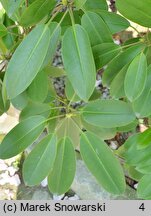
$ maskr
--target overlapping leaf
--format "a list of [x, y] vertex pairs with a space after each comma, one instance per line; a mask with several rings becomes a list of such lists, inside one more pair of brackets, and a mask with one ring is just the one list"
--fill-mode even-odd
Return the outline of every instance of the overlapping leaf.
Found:
[[126, 184], [125, 183], [124, 173], [120, 164], [112, 152], [106, 144], [102, 141], [95, 135], [89, 132], [85, 134], [82, 134], [80, 144], [80, 151], [83, 159], [86, 165], [90, 171], [95, 177], [102, 186], [108, 191], [114, 194], [121, 194], [124, 192]]

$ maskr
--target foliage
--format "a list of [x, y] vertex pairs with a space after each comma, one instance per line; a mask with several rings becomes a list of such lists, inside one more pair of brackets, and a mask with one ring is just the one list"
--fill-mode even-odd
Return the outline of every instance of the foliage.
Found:
[[[6, 135], [0, 146], [0, 159], [6, 159], [12, 157], [22, 152], [37, 139], [45, 129], [47, 136], [37, 144], [26, 159], [23, 166], [23, 177], [26, 184], [30, 186], [39, 184], [47, 176], [50, 191], [57, 194], [62, 194], [68, 191], [74, 178], [76, 169], [76, 151], [78, 151], [89, 170], [106, 190], [114, 194], [123, 194], [126, 187], [125, 175], [128, 171], [130, 177], [138, 181], [138, 198], [151, 199], [151, 131], [150, 127], [151, 105], [151, 34], [148, 28], [151, 27], [151, 0], [145, 0], [130, 1], [116, 0], [116, 6], [121, 15], [108, 11], [108, 5], [106, 0], [78, 0], [70, 1], [64, 0], [60, 1], [52, 0], [1, 0], [0, 19], [0, 58], [2, 66], [0, 77], [0, 115], [7, 111], [11, 104], [21, 111], [19, 124]], [[139, 37], [127, 41], [119, 45], [115, 44], [114, 35], [130, 27], [134, 27], [130, 24], [130, 20], [146, 28], [146, 33], [137, 32]], [[110, 139], [126, 131], [132, 134], [117, 151], [112, 151], [108, 145]], [[108, 99], [104, 99], [96, 88], [96, 79], [101, 70], [102, 86], [110, 92]], [[60, 96], [54, 87], [53, 82], [58, 77], [65, 79], [65, 86], [64, 95]], [[58, 46], [61, 46], [61, 52], [63, 63], [63, 68], [53, 66], [53, 60]], [[137, 130], [139, 122], [148, 122], [148, 129], [142, 133]]]

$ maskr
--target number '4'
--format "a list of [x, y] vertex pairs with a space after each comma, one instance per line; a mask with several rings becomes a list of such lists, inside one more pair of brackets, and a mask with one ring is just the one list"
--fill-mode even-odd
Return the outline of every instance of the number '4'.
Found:
[[144, 203], [142, 203], [139, 208], [140, 210], [144, 211], [145, 209]]

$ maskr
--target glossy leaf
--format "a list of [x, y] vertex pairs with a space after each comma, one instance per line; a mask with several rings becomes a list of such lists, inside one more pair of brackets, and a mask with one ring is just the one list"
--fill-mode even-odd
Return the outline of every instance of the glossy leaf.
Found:
[[30, 145], [36, 140], [43, 130], [45, 126], [45, 118], [41, 116], [35, 116], [30, 118], [20, 123], [11, 130], [5, 137], [0, 145], [0, 158], [3, 159], [11, 158], [11, 157], [15, 156], [21, 152]]
[[125, 65], [130, 63], [144, 48], [144, 46], [143, 44], [139, 44], [131, 47], [125, 50], [111, 61], [108, 66], [106, 70], [104, 71], [103, 78], [103, 84], [106, 85], [110, 85], [113, 80], [115, 77], [121, 70]]
[[59, 195], [60, 194], [62, 194], [68, 191], [71, 185], [74, 178], [76, 167], [75, 153], [74, 150], [72, 143], [68, 137], [64, 137], [59, 141], [58, 146], [57, 155], [55, 160], [54, 167], [51, 173], [49, 174], [48, 179], [48, 186], [51, 192], [52, 192]]
[[99, 44], [93, 47], [93, 51], [94, 59], [96, 64], [96, 68], [99, 69], [106, 65], [121, 52], [121, 47], [113, 43], [101, 43], [103, 44]]
[[151, 175], [145, 175], [140, 181], [138, 185], [137, 191], [138, 197], [142, 199], [151, 200]]
[[142, 118], [147, 117], [150, 115], [151, 115], [151, 102], [150, 104], [151, 98], [151, 84], [150, 86], [151, 80], [151, 65], [148, 69], [148, 72], [146, 84], [144, 89], [142, 93], [138, 99], [136, 99], [133, 103], [133, 108], [138, 118]]
[[141, 54], [134, 58], [134, 59], [131, 63], [127, 71], [125, 79], [124, 84], [125, 93], [127, 97], [130, 101], [133, 101], [137, 99], [141, 94], [144, 89], [146, 83], [147, 73], [147, 62], [146, 57], [142, 52]]
[[87, 132], [89, 133], [83, 134], [82, 133], [80, 144], [80, 149], [81, 155], [86, 165], [90, 171], [95, 177], [100, 184], [109, 192], [115, 194], [122, 194], [125, 190], [126, 185], [125, 182], [124, 174], [119, 162], [114, 155], [108, 146], [96, 136], [94, 134]]
[[26, 27], [34, 25], [44, 18], [45, 16], [53, 10], [56, 3], [56, 1], [54, 0], [38, 0], [34, 1], [29, 7], [27, 7], [21, 17], [20, 22], [21, 25]]
[[87, 0], [84, 6], [84, 9], [89, 11], [93, 11], [94, 9], [94, 11], [98, 9], [105, 10], [109, 9], [108, 8], [108, 6], [106, 0], [92, 0], [94, 1], [90, 0]]
[[[82, 99], [86, 101], [89, 99], [95, 87], [95, 81], [96, 71], [94, 61], [90, 44], [88, 36], [85, 30], [79, 25], [75, 25], [67, 30], [63, 38], [62, 49], [62, 55], [64, 64], [68, 79], [69, 79], [77, 95]], [[71, 49], [72, 51], [72, 56], [71, 53]]]
[[31, 100], [37, 102], [42, 102], [46, 99], [48, 92], [48, 81], [47, 74], [43, 70], [39, 72], [29, 87], [28, 86], [27, 93]]
[[92, 125], [101, 127], [106, 128], [113, 128], [127, 125], [128, 124], [129, 124], [135, 120], [135, 116], [131, 107], [129, 104], [121, 101], [115, 100], [97, 100], [99, 101], [92, 102], [87, 104], [83, 110], [83, 114], [82, 115], [84, 120], [90, 124]]
[[41, 141], [36, 146], [28, 156], [24, 162], [23, 167], [23, 178], [26, 185], [31, 186], [40, 184], [43, 179], [47, 176], [53, 167], [56, 155], [56, 146], [57, 139], [55, 135], [49, 135], [46, 137]]
[[98, 13], [104, 21], [108, 27], [112, 34], [114, 34], [118, 32], [120, 32], [126, 29], [130, 26], [130, 23], [123, 17], [118, 14], [106, 11], [99, 11]]
[[99, 15], [93, 12], [86, 12], [82, 17], [81, 24], [82, 22], [82, 25], [86, 30], [89, 36], [92, 47], [93, 46], [103, 43], [108, 42], [108, 43], [113, 41], [110, 33], [108, 28], [104, 22]]
[[130, 20], [143, 26], [147, 27], [151, 27], [151, 12], [150, 14], [151, 1], [149, 0], [137, 0], [137, 2], [129, 0], [124, 0], [126, 1], [121, 0], [117, 0], [116, 3], [116, 5], [120, 13]]
[[49, 104], [40, 103], [36, 103], [30, 102], [21, 112], [19, 118], [20, 116], [20, 121], [22, 121], [30, 117], [38, 115], [45, 116], [43, 117], [48, 118], [48, 116], [49, 116], [51, 112], [51, 108]]

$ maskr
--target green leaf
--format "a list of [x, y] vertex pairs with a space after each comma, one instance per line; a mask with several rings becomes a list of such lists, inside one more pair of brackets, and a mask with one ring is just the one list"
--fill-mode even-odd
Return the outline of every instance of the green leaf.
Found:
[[93, 51], [94, 59], [96, 64], [96, 68], [99, 69], [106, 65], [121, 52], [121, 47], [113, 43], [101, 43], [103, 44], [99, 44], [93, 47]]
[[114, 100], [97, 100], [99, 101], [92, 102], [87, 104], [83, 110], [83, 114], [82, 115], [84, 120], [90, 124], [92, 125], [101, 127], [106, 128], [113, 128], [127, 125], [134, 121], [135, 120], [135, 116], [131, 107], [129, 104], [122, 101]]
[[2, 24], [0, 24], [0, 37], [2, 37], [6, 35], [7, 33], [7, 28]]
[[31, 84], [28, 88], [27, 91], [27, 93], [31, 100], [35, 101], [36, 102], [41, 102], [45, 101], [46, 98], [48, 93], [48, 79], [47, 75], [43, 69], [42, 71], [41, 71], [37, 74], [35, 78]]
[[56, 22], [52, 22], [48, 25], [49, 27], [50, 32], [49, 41], [49, 45], [46, 56], [44, 60], [44, 62], [42, 66], [42, 68], [44, 68], [48, 65], [52, 63], [54, 56], [55, 53], [57, 48], [58, 43], [60, 39], [61, 33], [61, 29], [60, 24], [59, 24]]
[[44, 67], [44, 70], [50, 77], [55, 78], [59, 77], [64, 76], [66, 75], [66, 71], [65, 73], [64, 69], [61, 68], [48, 65], [45, 69]]
[[[9, 109], [10, 105], [10, 101], [6, 100], [8, 99], [4, 97], [4, 90], [5, 92], [4, 87], [4, 83], [0, 83], [0, 115], [1, 115]], [[0, 82], [2, 82], [1, 79]]]
[[142, 173], [143, 174], [150, 174], [151, 172], [151, 159], [149, 159], [144, 161], [140, 164], [138, 164], [137, 168], [136, 168], [138, 172]]
[[85, 101], [87, 101], [90, 97], [95, 87], [96, 73], [95, 65], [91, 48], [88, 36], [84, 29], [79, 25], [74, 25], [74, 26], [68, 29], [65, 34], [63, 38], [62, 49], [62, 55], [64, 64], [68, 79], [69, 79], [76, 93], [79, 97]]
[[151, 27], [151, 12], [150, 14], [151, 1], [149, 0], [137, 0], [137, 3], [136, 1], [126, 0], [125, 1], [121, 0], [117, 0], [116, 3], [117, 8], [121, 14], [130, 20], [143, 26], [147, 27]]
[[1, 3], [4, 9], [5, 9], [8, 16], [11, 17], [15, 14], [17, 10], [20, 6], [23, 1], [24, 0], [1, 0]]
[[135, 167], [130, 166], [129, 168], [128, 166], [128, 173], [130, 177], [131, 178], [135, 180], [135, 181], [139, 181], [143, 176], [143, 174], [137, 171]]
[[108, 6], [106, 0], [92, 0], [94, 1], [91, 0], [87, 0], [84, 6], [83, 6], [85, 10], [91, 11], [99, 9], [104, 10], [108, 10]]
[[23, 92], [13, 99], [11, 101], [12, 105], [17, 109], [20, 110], [24, 109], [27, 105], [29, 101], [29, 99], [27, 95], [27, 92], [25, 91]]
[[[147, 146], [147, 147], [142, 149], [138, 148], [139, 142], [141, 142], [143, 140], [142, 137], [139, 136], [142, 134], [136, 134], [128, 138], [126, 142], [125, 141], [124, 146], [126, 150], [125, 154], [124, 152], [124, 157], [127, 163], [132, 166], [139, 166], [137, 165], [142, 164], [143, 161], [146, 161], [151, 158], [151, 145]], [[140, 139], [141, 137], [141, 141]], [[135, 158], [134, 156], [135, 154]]]
[[56, 159], [54, 165], [54, 167], [52, 171], [49, 175], [48, 178], [48, 186], [51, 192], [59, 195], [64, 193], [68, 191], [71, 185], [75, 175], [76, 167], [75, 153], [74, 150], [72, 143], [68, 137], [64, 137], [59, 141], [58, 146]]
[[139, 123], [137, 119], [131, 123], [127, 125], [122, 127], [118, 127], [116, 130], [119, 132], [129, 132], [135, 130], [136, 130], [136, 128], [139, 124]]
[[125, 182], [124, 174], [119, 162], [114, 155], [108, 146], [103, 141], [93, 134], [88, 132], [88, 133], [84, 134], [84, 132], [81, 137], [80, 145], [80, 149], [81, 155], [86, 165], [90, 171], [95, 177], [100, 184], [109, 192], [115, 194], [122, 194], [125, 190], [126, 185]]
[[8, 96], [10, 99], [14, 98], [24, 91], [30, 84], [33, 80], [39, 71], [40, 70], [45, 58], [49, 46], [50, 34], [49, 29], [47, 25], [39, 25], [26, 37], [16, 50], [8, 65], [7, 71], [6, 74], [6, 85]]
[[56, 3], [56, 1], [54, 0], [38, 0], [34, 1], [29, 7], [27, 7], [22, 15], [20, 20], [20, 24], [25, 27], [31, 26], [34, 25], [44, 18], [45, 16], [53, 10]]
[[40, 115], [46, 117], [44, 118], [48, 118], [51, 112], [51, 108], [49, 104], [39, 103], [35, 103], [31, 102], [21, 111], [20, 116], [20, 121], [22, 121], [32, 116]]
[[125, 79], [124, 84], [125, 93], [127, 97], [130, 101], [133, 101], [137, 99], [141, 94], [144, 89], [146, 83], [147, 73], [147, 63], [146, 56], [142, 53], [140, 54], [134, 58], [134, 59], [131, 63], [127, 71]]
[[69, 80], [67, 78], [65, 88], [65, 92], [66, 96], [69, 101], [72, 100], [72, 102], [80, 101], [81, 100], [76, 94]]
[[[44, 25], [42, 24], [36, 27], [22, 42], [16, 50], [8, 65], [7, 71], [6, 74], [6, 85], [8, 96], [10, 99], [14, 98], [25, 90], [31, 83], [36, 76], [39, 71], [45, 66], [54, 54], [56, 47], [56, 43], [54, 43], [54, 39], [56, 36], [55, 34], [60, 28], [57, 23], [51, 23], [51, 29], [55, 30], [54, 31], [50, 31], [50, 27], [47, 26], [49, 25]], [[52, 48], [50, 52], [50, 44]], [[58, 39], [57, 37], [57, 41], [58, 43]], [[15, 88], [13, 87], [16, 86]]]
[[75, 5], [78, 10], [84, 5], [87, 0], [75, 0]]
[[144, 44], [140, 44], [131, 47], [125, 50], [111, 61], [108, 66], [106, 70], [104, 71], [103, 78], [103, 84], [106, 85], [110, 85], [112, 81], [115, 77], [121, 70], [125, 65], [130, 63], [141, 51], [143, 51], [145, 45]]
[[104, 21], [108, 27], [111, 33], [114, 34], [122, 31], [126, 29], [130, 26], [130, 23], [123, 17], [115, 13], [110, 12], [106, 11], [99, 11], [98, 13]]
[[151, 200], [151, 175], [145, 175], [140, 181], [138, 185], [137, 192], [138, 197], [142, 199]]
[[97, 126], [92, 125], [88, 123], [85, 121], [83, 120], [85, 119], [80, 119], [82, 120], [82, 124], [84, 129], [93, 133], [96, 135], [100, 138], [102, 139], [100, 140], [106, 140], [111, 139], [115, 137], [117, 130], [116, 132], [116, 128], [104, 128]]
[[91, 45], [94, 46], [103, 43], [108, 43], [113, 42], [111, 35], [107, 26], [104, 22], [99, 15], [93, 12], [86, 12], [82, 17], [81, 24], [82, 22], [82, 25], [86, 30], [90, 39]]
[[142, 93], [138, 99], [136, 99], [133, 103], [133, 108], [138, 118], [142, 118], [147, 117], [151, 115], [151, 102], [150, 104], [151, 98], [151, 84], [150, 86], [151, 80], [151, 65], [149, 68], [148, 66], [148, 70], [147, 81], [145, 87]]
[[36, 146], [28, 156], [25, 161], [23, 165], [23, 178], [26, 185], [31, 186], [37, 185], [41, 183], [41, 182], [49, 173], [52, 170], [54, 163], [56, 155], [56, 143], [57, 141], [56, 136], [48, 135], [48, 136], [44, 138], [41, 142], [36, 145]]
[[80, 134], [81, 132], [77, 125], [81, 124], [80, 123], [80, 119], [78, 117], [70, 116], [69, 114], [69, 116], [63, 119], [61, 120], [63, 121], [58, 122], [58, 124], [57, 128], [58, 128], [56, 133], [58, 138], [59, 139], [63, 138], [65, 133], [66, 133], [66, 135], [72, 142], [75, 147], [79, 146], [80, 142]]
[[116, 99], [119, 98], [125, 97], [124, 84], [124, 82], [127, 71], [129, 64], [127, 65], [125, 65], [121, 70], [115, 77], [111, 83], [110, 86], [110, 93], [112, 97]]
[[44, 129], [46, 120], [44, 117], [40, 116], [36, 116], [29, 118], [24, 121], [20, 123], [11, 130], [5, 137], [0, 145], [0, 158], [3, 159], [11, 158], [11, 157], [15, 156], [21, 152], [35, 141]]

